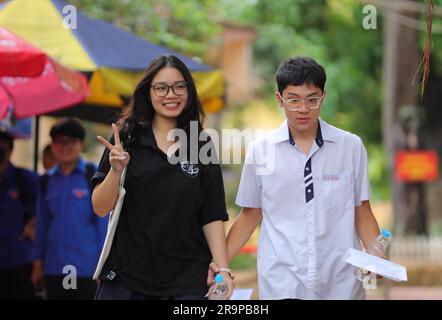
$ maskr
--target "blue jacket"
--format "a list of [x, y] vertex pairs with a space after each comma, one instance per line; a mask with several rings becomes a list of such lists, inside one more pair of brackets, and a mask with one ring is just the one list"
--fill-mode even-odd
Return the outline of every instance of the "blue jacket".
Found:
[[107, 225], [107, 218], [101, 218], [94, 214], [91, 201], [91, 189], [85, 176], [86, 172], [86, 163], [80, 158], [75, 168], [68, 176], [64, 176], [58, 164], [46, 173], [49, 175], [45, 196], [40, 188], [37, 204], [36, 252], [34, 258], [43, 260], [45, 275], [63, 275], [63, 268], [68, 265], [73, 265], [76, 269], [78, 277], [92, 277], [94, 272], [105, 237]]
[[[29, 215], [27, 218], [32, 218], [35, 214], [35, 201], [37, 192], [38, 180], [38, 176], [34, 173], [28, 170], [22, 169], [18, 169], [10, 163], [4, 175], [0, 182], [0, 269], [13, 268], [32, 262], [32, 257], [33, 243], [29, 240], [18, 240], [23, 232], [25, 221], [24, 207], [27, 207]], [[20, 195], [20, 188], [17, 179], [17, 170], [20, 170], [20, 174], [22, 193]]]

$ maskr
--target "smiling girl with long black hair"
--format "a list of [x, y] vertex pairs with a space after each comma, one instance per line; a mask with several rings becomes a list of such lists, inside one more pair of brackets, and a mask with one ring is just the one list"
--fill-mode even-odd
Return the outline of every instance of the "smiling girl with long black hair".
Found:
[[[120, 177], [123, 170], [127, 166], [125, 183], [126, 195], [111, 249], [100, 275], [101, 284], [96, 295], [96, 299], [203, 299], [208, 289], [206, 284], [208, 265], [212, 259], [223, 268], [221, 272], [229, 285], [229, 297], [232, 293], [233, 285], [228, 264], [223, 221], [228, 220], [220, 165], [213, 163], [206, 164], [192, 163], [188, 159], [173, 165], [170, 149], [177, 141], [168, 141], [167, 136], [172, 129], [181, 129], [190, 137], [191, 120], [196, 122], [199, 134], [202, 130], [203, 113], [192, 75], [183, 62], [174, 56], [161, 56], [152, 62], [137, 87], [128, 108], [113, 129], [113, 135], [109, 141], [101, 137], [97, 137], [106, 147], [97, 172], [91, 181], [95, 187], [92, 198], [94, 209], [98, 215], [103, 216], [113, 209], [117, 200]], [[187, 154], [200, 151], [202, 144], [195, 148], [188, 148]]]

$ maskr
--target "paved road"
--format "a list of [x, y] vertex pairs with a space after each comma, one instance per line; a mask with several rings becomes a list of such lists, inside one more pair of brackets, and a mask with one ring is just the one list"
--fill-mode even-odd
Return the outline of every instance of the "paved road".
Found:
[[[388, 300], [442, 300], [442, 287], [426, 287], [404, 286], [392, 286], [388, 292]], [[256, 270], [251, 270], [249, 271], [238, 271], [234, 272], [235, 276], [235, 283], [238, 288], [253, 288], [254, 292], [251, 299], [256, 300], [258, 298], [257, 274]], [[367, 300], [384, 300], [386, 296], [385, 288], [380, 285], [376, 290], [367, 290]]]

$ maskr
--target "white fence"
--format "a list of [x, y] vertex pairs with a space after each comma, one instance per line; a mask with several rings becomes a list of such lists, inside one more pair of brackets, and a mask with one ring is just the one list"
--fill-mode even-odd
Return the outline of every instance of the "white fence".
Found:
[[442, 236], [438, 236], [436, 237], [418, 237], [396, 238], [393, 239], [390, 250], [390, 260], [397, 262], [406, 262], [430, 264], [442, 264]]

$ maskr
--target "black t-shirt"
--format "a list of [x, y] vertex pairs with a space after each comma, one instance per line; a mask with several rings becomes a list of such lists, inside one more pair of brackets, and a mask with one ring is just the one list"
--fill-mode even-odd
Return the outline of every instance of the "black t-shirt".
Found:
[[[226, 221], [228, 217], [225, 202], [225, 196], [221, 170], [219, 164], [209, 164], [204, 174], [200, 168], [198, 174], [189, 174], [188, 167], [179, 164], [173, 165], [168, 162], [167, 155], [157, 147], [150, 123], [138, 124], [134, 132], [135, 141], [128, 150], [131, 158], [127, 170], [125, 182], [126, 194], [110, 253], [99, 278], [104, 279], [113, 271], [129, 289], [146, 295], [157, 296], [168, 296], [186, 294], [204, 295], [207, 291], [206, 281], [209, 264], [212, 257], [202, 229], [205, 224], [218, 220]], [[92, 179], [93, 186], [103, 181], [110, 169], [109, 152], [106, 148], [97, 171]]]

